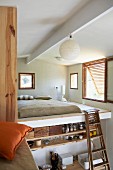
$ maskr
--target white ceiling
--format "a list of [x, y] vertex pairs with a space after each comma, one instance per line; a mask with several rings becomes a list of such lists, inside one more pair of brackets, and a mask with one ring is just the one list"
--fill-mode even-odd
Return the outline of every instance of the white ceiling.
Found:
[[[37, 59], [44, 60], [50, 62], [59, 64], [70, 65], [76, 63], [81, 63], [90, 61], [106, 57], [113, 56], [113, 9], [112, 11], [108, 13], [94, 22], [89, 25], [76, 33], [77, 34], [73, 34], [73, 38], [78, 42], [81, 50], [80, 56], [75, 59], [75, 61], [68, 61], [60, 60], [62, 61], [57, 61], [55, 57], [57, 56], [60, 57], [59, 51], [59, 47], [62, 42], [61, 42], [43, 54], [38, 57]], [[67, 38], [68, 40], [68, 37]]]
[[88, 0], [40, 0], [0, 0], [0, 6], [17, 6], [18, 10], [18, 56], [20, 57], [29, 55], [35, 51], [40, 45], [41, 44], [52, 35], [59, 26], [65, 22], [71, 16], [85, 4]]
[[[66, 23], [75, 15], [81, 12], [82, 18], [85, 19], [85, 17], [82, 12], [82, 9], [86, 6], [86, 10], [88, 10], [89, 19], [91, 14], [95, 12], [88, 8], [92, 5], [92, 9], [97, 9], [97, 13], [102, 7], [101, 3], [103, 2], [103, 10], [105, 5], [111, 6], [113, 2], [112, 1], [106, 2], [106, 0], [49, 0], [0, 0], [0, 6], [16, 6], [18, 10], [18, 57], [23, 57], [30, 56], [35, 53], [37, 49], [44, 48], [43, 44], [52, 36], [57, 32], [62, 25]], [[45, 52], [41, 55], [37, 56], [37, 59], [43, 60], [57, 64], [61, 64], [68, 65], [76, 63], [80, 63], [108, 56], [113, 55], [113, 46], [112, 48], [113, 40], [113, 12], [110, 12], [86, 27], [77, 32], [74, 37], [79, 44], [81, 49], [81, 53], [79, 57], [73, 62], [61, 61], [56, 60], [55, 56], [59, 56], [59, 46], [63, 40], [58, 43], [53, 47]], [[101, 6], [95, 6], [96, 2], [99, 5]], [[72, 24], [77, 25], [77, 22]], [[45, 51], [45, 49], [42, 50]], [[60, 34], [61, 36], [61, 31]]]

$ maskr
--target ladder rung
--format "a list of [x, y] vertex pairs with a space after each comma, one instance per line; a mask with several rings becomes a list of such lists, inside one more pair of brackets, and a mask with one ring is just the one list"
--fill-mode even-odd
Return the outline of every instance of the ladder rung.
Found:
[[101, 162], [103, 163], [99, 163], [95, 165], [94, 164], [94, 169], [97, 169], [101, 167], [109, 164], [108, 162]]
[[96, 125], [101, 123], [99, 122], [93, 122], [89, 123], [89, 125]]
[[92, 136], [91, 139], [95, 139], [98, 138], [103, 137], [102, 133], [101, 135]]
[[100, 149], [92, 150], [92, 154], [93, 153], [104, 151], [107, 149], [104, 148], [98, 148]]
[[98, 109], [90, 109], [86, 110], [83, 110], [88, 113], [94, 112], [94, 113], [100, 110]]
[[96, 115], [93, 113], [88, 115], [88, 119], [91, 118], [93, 118], [98, 119], [97, 115]]
[[90, 122], [100, 122], [98, 120], [94, 118], [90, 118], [89, 121]]

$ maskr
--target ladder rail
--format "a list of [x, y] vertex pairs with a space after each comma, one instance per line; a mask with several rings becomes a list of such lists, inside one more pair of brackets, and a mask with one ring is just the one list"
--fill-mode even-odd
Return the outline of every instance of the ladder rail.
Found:
[[89, 162], [89, 164], [90, 170], [93, 170], [93, 162], [92, 153], [91, 144], [91, 140], [89, 128], [88, 123], [89, 125], [88, 115], [87, 111], [85, 114], [86, 126], [86, 130], [87, 134], [86, 132], [87, 138], [88, 154]]
[[[102, 135], [102, 139], [101, 137], [100, 140], [101, 146], [103, 146], [106, 150], [105, 140], [104, 142], [104, 137]], [[107, 156], [107, 152], [104, 152], [105, 154], [106, 160], [108, 163], [109, 161]], [[99, 127], [100, 132], [103, 134], [102, 131], [101, 125], [100, 123]], [[100, 122], [100, 119], [99, 114], [97, 114], [99, 121]], [[109, 166], [109, 164], [107, 165]], [[109, 167], [109, 168], [110, 168], [111, 167]], [[102, 152], [102, 153], [103, 153], [103, 152]]]

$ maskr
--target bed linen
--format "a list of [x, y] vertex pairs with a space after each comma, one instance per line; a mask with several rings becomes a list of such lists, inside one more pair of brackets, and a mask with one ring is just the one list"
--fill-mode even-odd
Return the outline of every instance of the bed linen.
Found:
[[75, 105], [70, 104], [67, 102], [63, 102], [55, 100], [51, 99], [53, 100], [22, 100], [18, 101], [18, 108], [19, 118], [37, 117], [47, 116], [58, 115], [73, 113], [81, 113], [81, 111], [79, 107]]
[[11, 161], [7, 160], [4, 158], [0, 158], [0, 170], [39, 170], [36, 165], [34, 161], [33, 157], [28, 145], [25, 140], [20, 144], [20, 145], [16, 152], [15, 158]]

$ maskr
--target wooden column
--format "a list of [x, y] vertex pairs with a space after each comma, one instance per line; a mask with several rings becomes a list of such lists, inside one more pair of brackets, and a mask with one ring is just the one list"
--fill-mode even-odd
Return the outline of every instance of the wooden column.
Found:
[[16, 71], [17, 53], [17, 9], [13, 7], [0, 7], [0, 121], [16, 121], [17, 117], [17, 86]]

